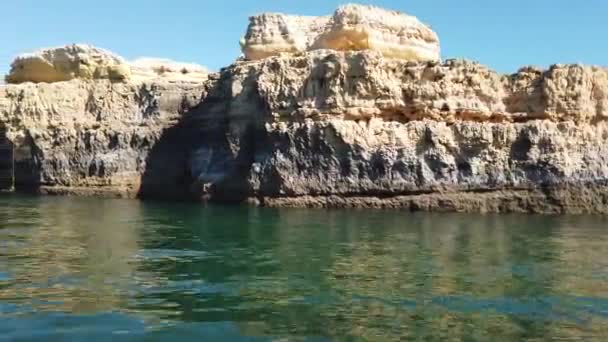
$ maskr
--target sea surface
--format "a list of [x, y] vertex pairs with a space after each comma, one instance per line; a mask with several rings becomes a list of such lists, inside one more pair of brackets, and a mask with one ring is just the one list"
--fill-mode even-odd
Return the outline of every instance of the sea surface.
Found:
[[608, 341], [608, 217], [584, 216], [475, 215], [411, 213], [397, 211], [277, 209], [103, 199], [48, 197], [27, 197], [13, 195], [0, 197], [0, 340], [5, 341], [445, 341]]

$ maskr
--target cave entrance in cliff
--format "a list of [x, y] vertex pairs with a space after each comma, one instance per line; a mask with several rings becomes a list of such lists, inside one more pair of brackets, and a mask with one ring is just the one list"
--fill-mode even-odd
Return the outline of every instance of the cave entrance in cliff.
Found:
[[12, 142], [7, 138], [6, 133], [6, 127], [0, 123], [0, 191], [8, 191], [13, 190], [14, 186], [14, 146]]

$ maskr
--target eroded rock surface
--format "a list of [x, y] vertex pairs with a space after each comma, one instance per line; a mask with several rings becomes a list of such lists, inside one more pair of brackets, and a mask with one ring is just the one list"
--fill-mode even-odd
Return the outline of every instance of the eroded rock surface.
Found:
[[[367, 33], [367, 41], [382, 47], [374, 48], [314, 48], [324, 38], [327, 42], [367, 30], [375, 9], [346, 5], [332, 18], [297, 18], [274, 15], [258, 16], [260, 32], [252, 27], [244, 48], [256, 57], [249, 61], [239, 61], [215, 74], [199, 66], [154, 59], [118, 63], [129, 71], [121, 79], [109, 78], [112, 58], [93, 58], [91, 63], [72, 62], [43, 67], [52, 74], [43, 81], [0, 86], [0, 125], [5, 126], [16, 147], [17, 183], [51, 193], [104, 194], [254, 203], [269, 206], [362, 207], [491, 212], [608, 213], [608, 69], [581, 65], [555, 65], [546, 70], [527, 67], [512, 75], [501, 75], [478, 63], [458, 60], [439, 61], [391, 55], [414, 40], [394, 42], [394, 21], [402, 23], [401, 14], [387, 14], [385, 25]], [[424, 40], [427, 32], [422, 28], [404, 36]], [[343, 32], [329, 37], [326, 32]]]
[[129, 63], [134, 80], [148, 80], [161, 79], [173, 81], [190, 82], [203, 82], [207, 79], [209, 72], [206, 68], [200, 65], [192, 63], [177, 62], [168, 59], [152, 58], [139, 58]]
[[440, 59], [439, 37], [427, 26], [414, 17], [394, 11], [390, 11], [371, 6], [350, 4], [341, 7], [330, 17], [305, 17], [280, 14], [264, 14], [252, 17], [246, 34], [241, 43], [245, 59], [256, 60], [287, 53], [299, 53], [312, 50], [327, 49], [342, 51], [352, 51], [369, 50], [378, 51], [386, 57], [415, 61], [436, 61]]
[[515, 75], [499, 75], [480, 64], [463, 61], [448, 61], [442, 64], [423, 62], [414, 63], [385, 58], [377, 52], [337, 52], [319, 51], [298, 56], [269, 58], [262, 61], [238, 63], [224, 70], [205, 99], [184, 125], [191, 148], [188, 161], [199, 197], [236, 202], [248, 200], [268, 206], [383, 207], [423, 210], [557, 212], [608, 212], [608, 128], [605, 122], [605, 69], [577, 65], [555, 66], [546, 71], [525, 68]]
[[313, 44], [312, 49], [329, 49], [341, 51], [348, 51], [371, 50], [380, 52], [386, 57], [391, 57], [405, 60], [418, 61], [436, 61], [440, 59], [439, 39], [436, 33], [416, 18], [399, 12], [386, 10], [372, 6], [354, 5], [350, 4], [339, 8], [334, 14], [325, 30], [318, 36]]
[[32, 53], [19, 56], [12, 62], [10, 73], [6, 76], [7, 83], [40, 82], [54, 82], [65, 81], [77, 78], [84, 79], [106, 79], [122, 81], [130, 77], [130, 68], [122, 58], [106, 50], [84, 44], [74, 44], [63, 47], [43, 49]]
[[231, 69], [234, 73], [255, 73], [247, 79], [256, 81], [242, 86], [257, 88], [262, 99], [272, 115], [284, 119], [327, 118], [361, 119], [380, 118], [385, 120], [406, 121], [427, 119], [452, 123], [460, 120], [504, 122], [512, 122], [539, 119], [558, 121], [592, 122], [605, 119], [608, 114], [608, 68], [577, 65], [556, 65], [547, 70], [524, 68], [514, 75], [501, 75], [478, 63], [461, 60], [449, 60], [445, 62], [408, 62], [401, 60], [384, 58], [380, 53], [372, 51], [350, 52], [334, 52], [323, 50], [300, 55], [239, 64]]
[[131, 62], [109, 51], [86, 44], [71, 44], [63, 47], [43, 49], [36, 52], [18, 56], [12, 63], [10, 72], [6, 77], [7, 83], [19, 84], [28, 82], [39, 83], [50, 83], [66, 81], [75, 79], [86, 80], [109, 80], [113, 82], [141, 82], [162, 79], [167, 81], [200, 83], [205, 81], [209, 72], [202, 66], [196, 64], [179, 62], [166, 59], [154, 58], [141, 58]]
[[267, 13], [260, 15], [251, 17], [249, 26], [246, 35], [241, 41], [241, 47], [246, 59], [251, 60], [256, 60], [283, 54], [292, 54], [307, 51], [312, 45], [318, 35], [322, 33], [329, 21], [329, 17], [315, 17], [293, 16], [275, 13]]
[[[203, 84], [166, 82], [116, 83], [106, 80], [90, 81], [76, 79], [65, 82], [11, 85], [0, 86], [0, 125], [7, 125], [9, 138], [14, 142], [16, 149], [16, 182], [18, 187], [35, 189], [57, 193], [104, 194], [133, 197], [143, 190], [154, 192], [161, 188], [166, 196], [171, 192], [164, 182], [184, 170], [181, 164], [176, 172], [174, 165], [165, 163], [160, 156], [151, 163], [164, 170], [151, 175], [150, 154], [163, 147], [159, 142], [190, 108], [198, 104], [205, 92]], [[175, 146], [174, 154], [179, 154], [179, 147]]]

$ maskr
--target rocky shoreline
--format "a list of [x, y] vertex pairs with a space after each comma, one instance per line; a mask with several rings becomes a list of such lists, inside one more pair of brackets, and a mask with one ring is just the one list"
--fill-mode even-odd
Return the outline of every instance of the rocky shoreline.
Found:
[[546, 70], [526, 66], [514, 75], [500, 75], [475, 61], [439, 60], [439, 39], [428, 27], [412, 17], [389, 11], [387, 23], [378, 23], [380, 8], [351, 5], [340, 8], [333, 16], [314, 19], [273, 14], [254, 17], [242, 42], [244, 57], [215, 74], [195, 65], [161, 60], [129, 62], [105, 50], [83, 45], [47, 50], [17, 58], [7, 79], [10, 84], [0, 86], [0, 122], [15, 145], [15, 181], [17, 188], [46, 194], [110, 196], [247, 203], [272, 207], [323, 207], [390, 208], [417, 211], [564, 213], [608, 214], [608, 70], [599, 66], [555, 65]]

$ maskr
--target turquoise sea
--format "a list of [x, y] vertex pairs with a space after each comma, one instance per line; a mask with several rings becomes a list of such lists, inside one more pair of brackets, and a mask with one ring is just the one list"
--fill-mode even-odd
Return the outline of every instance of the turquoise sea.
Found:
[[608, 341], [608, 218], [599, 216], [476, 215], [411, 213], [398, 211], [275, 209], [122, 200], [5, 195], [0, 198], [0, 341], [446, 341]]

